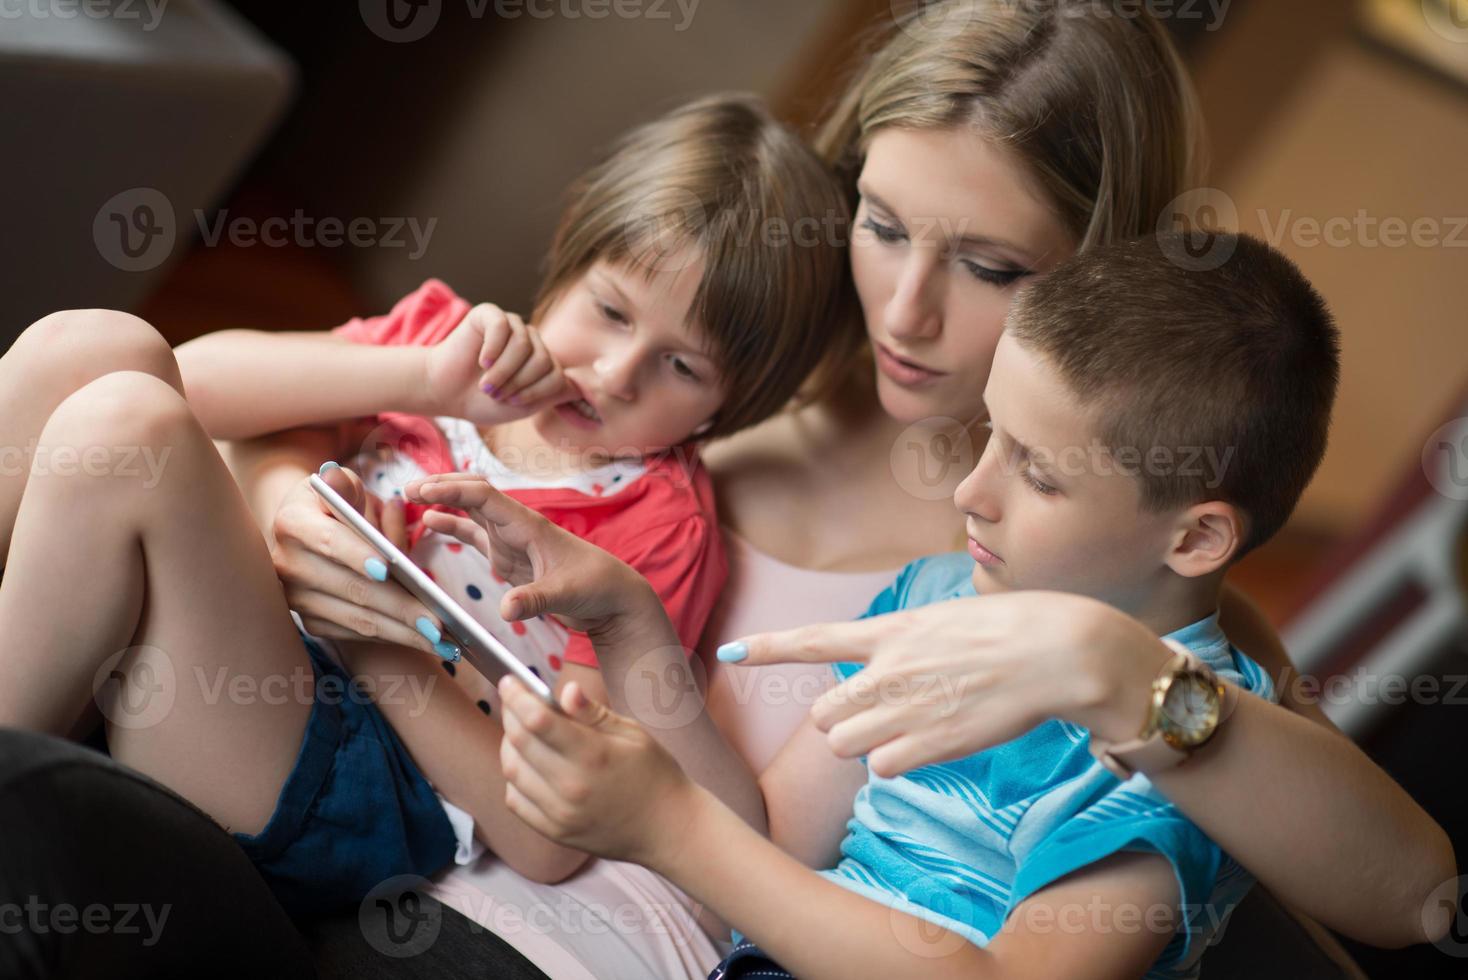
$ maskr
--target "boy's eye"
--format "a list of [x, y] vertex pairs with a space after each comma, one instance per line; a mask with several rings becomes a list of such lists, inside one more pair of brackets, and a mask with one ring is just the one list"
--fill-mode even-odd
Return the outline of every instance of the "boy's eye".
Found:
[[862, 227], [870, 231], [884, 244], [894, 244], [902, 241], [907, 237], [901, 229], [880, 223], [869, 215], [862, 223]]
[[961, 263], [973, 276], [981, 281], [1000, 287], [1006, 287], [1027, 276], [1033, 274], [1026, 270], [997, 270], [964, 258]]
[[1026, 483], [1036, 492], [1046, 496], [1052, 496], [1058, 493], [1058, 489], [1039, 480], [1035, 477], [1027, 470], [1022, 470], [1022, 475]]
[[693, 381], [699, 381], [700, 378], [697, 372], [684, 360], [676, 356], [670, 356], [669, 360], [675, 373], [684, 378]]

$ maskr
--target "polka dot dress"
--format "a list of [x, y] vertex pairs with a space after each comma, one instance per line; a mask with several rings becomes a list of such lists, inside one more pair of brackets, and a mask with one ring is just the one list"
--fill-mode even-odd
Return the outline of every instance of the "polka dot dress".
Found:
[[[487, 556], [447, 535], [425, 532], [408, 556], [482, 625], [553, 688], [564, 665], [563, 656], [570, 633], [553, 620], [538, 618], [525, 622], [506, 623], [498, 613], [501, 597], [513, 587], [495, 574]], [[639, 461], [619, 461], [589, 472], [568, 475], [553, 482], [539, 482], [510, 469], [490, 452], [472, 422], [443, 417], [434, 420], [448, 441], [459, 470], [482, 475], [500, 490], [567, 488], [598, 497], [610, 496], [633, 483], [646, 469]], [[362, 453], [350, 465], [363, 477], [367, 490], [386, 500], [400, 493], [407, 483], [428, 475], [412, 458], [387, 446], [374, 453]], [[464, 660], [457, 665], [445, 664], [444, 668], [486, 714], [498, 715], [500, 702], [493, 685]]]

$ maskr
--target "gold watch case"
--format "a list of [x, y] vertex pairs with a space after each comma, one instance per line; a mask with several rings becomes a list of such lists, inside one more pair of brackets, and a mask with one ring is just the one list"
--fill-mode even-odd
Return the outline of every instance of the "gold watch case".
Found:
[[1215, 673], [1193, 655], [1180, 651], [1168, 663], [1153, 683], [1150, 719], [1142, 737], [1146, 738], [1159, 733], [1167, 744], [1178, 751], [1189, 752], [1206, 744], [1218, 728], [1225, 692]]

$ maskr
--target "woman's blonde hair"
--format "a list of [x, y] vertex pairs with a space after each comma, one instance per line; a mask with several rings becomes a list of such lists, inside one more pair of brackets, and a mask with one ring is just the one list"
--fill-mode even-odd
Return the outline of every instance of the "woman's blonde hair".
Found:
[[[854, 207], [856, 184], [870, 140], [881, 131], [896, 128], [919, 130], [967, 128], [1005, 146], [1023, 165], [1082, 249], [1155, 232], [1170, 204], [1200, 179], [1203, 161], [1202, 125], [1189, 74], [1164, 27], [1146, 11], [1106, 0], [944, 0], [917, 4], [881, 38], [818, 134], [816, 148], [837, 172]], [[847, 337], [850, 347], [859, 347], [864, 336]]]
[[727, 435], [760, 422], [786, 405], [825, 354], [828, 341], [850, 318], [845, 251], [838, 246], [847, 233], [849, 214], [841, 187], [811, 148], [795, 133], [774, 119], [756, 97], [724, 94], [699, 99], [627, 134], [608, 157], [574, 183], [552, 245], [534, 315], [537, 319], [598, 260], [626, 263], [650, 276], [697, 255], [705, 264], [689, 318], [703, 330], [729, 392], [705, 438]]

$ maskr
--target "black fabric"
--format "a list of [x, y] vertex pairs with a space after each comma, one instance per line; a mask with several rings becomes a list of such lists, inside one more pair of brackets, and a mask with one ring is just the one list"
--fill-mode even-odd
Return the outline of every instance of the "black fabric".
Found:
[[314, 954], [318, 976], [324, 980], [394, 980], [412, 978], [440, 978], [444, 980], [547, 980], [546, 976], [501, 938], [427, 896], [415, 893], [370, 900], [359, 914], [345, 914], [321, 920], [302, 927]]
[[206, 815], [163, 787], [85, 747], [43, 735], [0, 728], [0, 976], [10, 980], [250, 975], [282, 980], [314, 976], [307, 946], [234, 841]]
[[[1319, 941], [1265, 889], [1256, 884], [1230, 916], [1220, 940], [1204, 953], [1201, 963], [1202, 980], [1340, 980], [1353, 980], [1361, 975], [1345, 952], [1325, 935]], [[1332, 944], [1329, 951], [1322, 942]]]
[[[52, 737], [0, 727], [0, 977], [4, 980], [127, 980], [158, 977], [357, 978], [502, 978], [506, 980], [546, 980], [545, 976], [498, 937], [423, 896], [386, 896], [361, 910], [309, 924], [293, 924], [234, 840], [204, 813], [165, 788], [88, 747]], [[389, 906], [422, 920], [414, 931], [401, 928], [408, 920], [400, 917], [392, 934], [383, 931]]]

